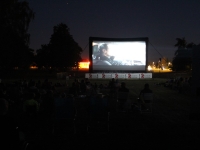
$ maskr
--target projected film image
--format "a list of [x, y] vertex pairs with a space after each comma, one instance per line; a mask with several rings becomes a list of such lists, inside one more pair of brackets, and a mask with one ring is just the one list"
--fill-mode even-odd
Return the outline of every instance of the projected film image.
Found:
[[92, 44], [92, 58], [93, 70], [145, 70], [146, 64], [146, 42], [144, 41], [93, 41]]

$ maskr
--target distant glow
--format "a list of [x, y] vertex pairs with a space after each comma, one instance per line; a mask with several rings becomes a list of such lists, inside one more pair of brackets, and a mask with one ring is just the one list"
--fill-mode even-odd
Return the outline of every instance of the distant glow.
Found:
[[90, 62], [79, 62], [79, 69], [89, 69], [89, 66]]
[[152, 70], [152, 68], [149, 64], [148, 69], [148, 71]]
[[36, 66], [30, 66], [30, 69], [38, 69], [38, 67]]

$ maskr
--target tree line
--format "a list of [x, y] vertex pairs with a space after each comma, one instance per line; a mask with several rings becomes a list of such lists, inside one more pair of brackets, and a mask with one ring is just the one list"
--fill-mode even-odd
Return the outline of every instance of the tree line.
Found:
[[192, 50], [196, 45], [196, 44], [192, 42], [188, 43], [187, 42], [185, 38], [184, 37], [182, 38], [176, 38], [177, 43], [173, 46], [177, 47], [177, 50], [175, 52], [174, 57], [172, 61], [173, 67], [171, 68], [175, 71], [188, 71], [192, 70]]
[[30, 34], [28, 33], [28, 29], [31, 22], [35, 17], [34, 10], [30, 9], [28, 1], [8, 0], [0, 0], [0, 22], [1, 20], [0, 28], [1, 32], [0, 37], [1, 42], [0, 47], [1, 54], [0, 57], [0, 69], [12, 69], [16, 67], [24, 69], [29, 68], [30, 64], [34, 62], [40, 67], [51, 67], [56, 68], [71, 67], [75, 65], [75, 62], [81, 61], [81, 55], [82, 49], [74, 39], [72, 35], [70, 34], [70, 30], [66, 24], [61, 23], [53, 27], [53, 33], [50, 38], [49, 44], [41, 45], [40, 49], [36, 51], [37, 55], [34, 55], [34, 50], [29, 47], [30, 39]]

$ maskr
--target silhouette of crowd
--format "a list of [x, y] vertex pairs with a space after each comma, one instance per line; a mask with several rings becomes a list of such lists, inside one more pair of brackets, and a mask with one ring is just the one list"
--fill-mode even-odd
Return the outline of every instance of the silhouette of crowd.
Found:
[[187, 77], [177, 76], [179, 77], [169, 78], [164, 84], [164, 86], [170, 88], [174, 90], [176, 90], [180, 93], [188, 92], [188, 91], [192, 85], [192, 77]]
[[[80, 80], [75, 78], [70, 86], [63, 85], [59, 83], [54, 83], [47, 79], [37, 81], [32, 79], [28, 81], [26, 80], [20, 80], [18, 81], [5, 83], [1, 82], [0, 85], [1, 113], [1, 119], [4, 124], [1, 128], [5, 134], [9, 131], [13, 130], [16, 131], [8, 134], [7, 138], [2, 137], [5, 141], [10, 142], [10, 138], [13, 137], [13, 143], [17, 143], [20, 148], [24, 142], [45, 137], [52, 134], [56, 135], [62, 133], [69, 132], [73, 133], [78, 132], [87, 132], [89, 123], [97, 124], [101, 121], [106, 121], [110, 111], [114, 106], [110, 105], [116, 105], [112, 102], [114, 102], [118, 92], [129, 92], [129, 90], [126, 86], [125, 82], [120, 83], [118, 80], [113, 78], [106, 83], [104, 82], [99, 84], [90, 82], [88, 78]], [[58, 88], [62, 86], [64, 90], [59, 91]], [[127, 100], [121, 99], [121, 102], [124, 104]], [[8, 126], [12, 122], [16, 123], [12, 123], [15, 127]], [[84, 130], [80, 129], [84, 127]]]

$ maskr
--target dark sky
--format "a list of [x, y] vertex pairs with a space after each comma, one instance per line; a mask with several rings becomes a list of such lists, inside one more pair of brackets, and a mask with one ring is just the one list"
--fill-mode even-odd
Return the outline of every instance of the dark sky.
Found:
[[162, 55], [171, 61], [174, 55], [175, 50], [176, 38], [180, 38], [184, 37], [188, 43], [192, 42], [196, 44], [200, 44], [200, 0], [27, 0], [31, 9], [35, 12], [35, 19], [30, 23], [29, 32], [31, 34], [30, 43], [30, 47], [36, 50], [40, 48], [42, 44], [48, 44], [53, 33], [53, 27], [61, 23], [65, 23], [70, 28], [70, 32], [74, 39], [84, 50], [82, 54], [82, 58], [88, 58], [89, 48], [89, 36], [97, 37], [118, 38], [129, 38], [148, 37], [149, 39], [148, 52], [150, 61], [157, 61]]

